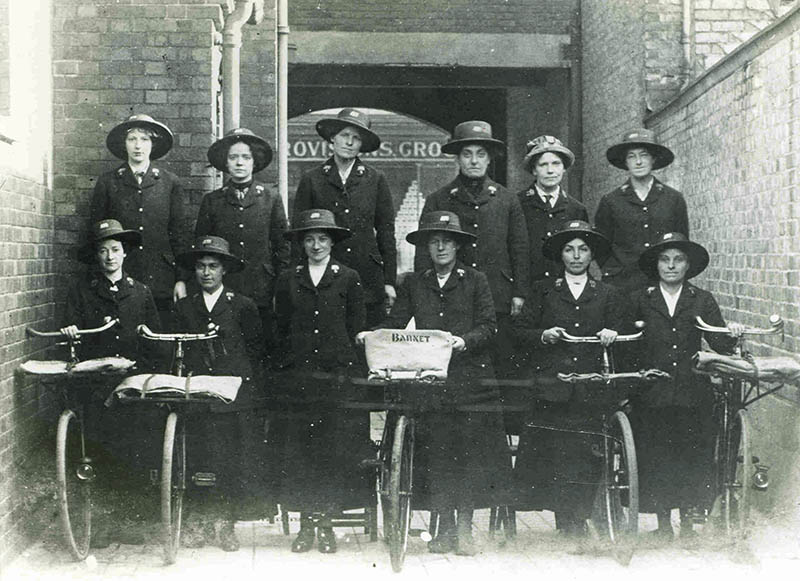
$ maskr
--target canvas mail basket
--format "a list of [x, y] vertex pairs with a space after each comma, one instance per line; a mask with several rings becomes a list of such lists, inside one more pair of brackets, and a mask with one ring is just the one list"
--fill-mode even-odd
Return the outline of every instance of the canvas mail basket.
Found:
[[452, 351], [450, 332], [435, 330], [421, 330], [381, 329], [367, 334], [365, 338], [366, 357], [369, 368], [369, 379], [399, 380], [404, 379], [411, 380], [415, 379], [429, 381], [446, 379]]

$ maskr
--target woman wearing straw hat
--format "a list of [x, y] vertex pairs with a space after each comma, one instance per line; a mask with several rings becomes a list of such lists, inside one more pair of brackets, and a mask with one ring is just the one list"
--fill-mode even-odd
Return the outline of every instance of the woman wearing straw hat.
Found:
[[[385, 328], [404, 328], [413, 317], [417, 329], [437, 329], [451, 332], [453, 353], [448, 372], [448, 379], [441, 396], [450, 404], [500, 404], [498, 388], [479, 386], [480, 380], [494, 378], [489, 346], [496, 329], [495, 311], [486, 274], [457, 261], [458, 250], [475, 242], [475, 236], [463, 230], [455, 212], [435, 211], [421, 215], [418, 231], [407, 234], [406, 240], [429, 255], [433, 267], [409, 276], [403, 283], [391, 313], [381, 326]], [[494, 412], [437, 411], [418, 416], [415, 450], [415, 475], [420, 485], [415, 484], [415, 499], [428, 497], [430, 509], [440, 512], [438, 535], [428, 545], [430, 552], [470, 556], [476, 553], [472, 532], [473, 509], [497, 504], [509, 478], [511, 465], [501, 414]]]
[[229, 178], [223, 187], [204, 196], [200, 206], [195, 231], [197, 237], [208, 235], [220, 236], [229, 242], [232, 253], [245, 261], [244, 270], [226, 275], [225, 285], [254, 300], [259, 310], [266, 342], [265, 349], [266, 356], [273, 341], [272, 305], [275, 283], [280, 273], [289, 266], [290, 245], [284, 236], [288, 226], [283, 204], [277, 192], [254, 179], [254, 174], [268, 167], [272, 158], [272, 150], [264, 139], [245, 128], [238, 128], [230, 131], [208, 149], [208, 159], [213, 167], [228, 174]]
[[[634, 401], [630, 417], [635, 436], [639, 471], [640, 511], [657, 513], [659, 534], [668, 540], [673, 537], [670, 514], [672, 508], [681, 508], [681, 537], [693, 532], [689, 508], [709, 509], [712, 499], [708, 495], [712, 476], [713, 396], [709, 378], [692, 372], [692, 357], [701, 347], [701, 336], [718, 352], [729, 353], [737, 339], [719, 334], [704, 334], [694, 326], [697, 315], [713, 326], [726, 326], [712, 294], [691, 284], [689, 280], [704, 271], [710, 260], [706, 249], [677, 232], [663, 234], [639, 259], [639, 267], [651, 279], [659, 280], [657, 284], [635, 292], [631, 300], [632, 316], [646, 323], [644, 340], [637, 345], [640, 364], [637, 368], [652, 367], [668, 371], [672, 376], [641, 389]], [[742, 326], [733, 322], [727, 326], [736, 335], [741, 334]]]
[[665, 233], [678, 232], [688, 237], [689, 229], [686, 203], [681, 193], [658, 180], [651, 172], [669, 166], [675, 158], [671, 149], [656, 142], [653, 131], [646, 129], [636, 129], [626, 133], [620, 142], [610, 147], [605, 154], [612, 166], [628, 171], [628, 179], [624, 184], [602, 198], [595, 213], [595, 227], [611, 241], [612, 250], [607, 259], [600, 263], [604, 281], [614, 285], [626, 294], [647, 285], [647, 278], [638, 265], [638, 258]]
[[564, 267], [561, 261], [553, 261], [545, 257], [542, 252], [544, 241], [561, 227], [566, 221], [579, 220], [588, 221], [588, 214], [585, 206], [578, 200], [568, 195], [561, 185], [566, 171], [574, 164], [575, 156], [559, 139], [549, 135], [542, 135], [528, 142], [526, 155], [523, 161], [524, 166], [535, 178], [530, 187], [517, 193], [525, 218], [527, 228], [530, 252], [530, 278], [531, 284], [541, 279], [561, 276]]
[[[67, 325], [60, 331], [66, 336], [76, 339], [79, 329], [100, 327], [112, 318], [120, 322], [104, 334], [82, 336], [78, 352], [81, 359], [109, 357], [124, 357], [135, 361], [140, 372], [151, 371], [158, 364], [157, 349], [138, 338], [137, 327], [142, 323], [156, 331], [160, 330], [160, 320], [149, 288], [129, 276], [123, 267], [127, 258], [140, 243], [141, 237], [137, 231], [126, 229], [116, 220], [106, 219], [95, 223], [92, 228], [91, 243], [80, 250], [80, 259], [94, 266], [87, 276], [78, 280], [69, 290], [63, 319]], [[146, 482], [136, 482], [136, 463], [143, 463], [140, 456], [157, 447], [155, 433], [146, 429], [148, 419], [132, 410], [108, 409], [103, 404], [113, 385], [108, 385], [93, 394], [85, 418], [88, 438], [98, 441], [99, 447], [92, 447], [101, 456], [94, 459], [98, 468], [98, 484], [104, 492], [96, 498], [106, 499], [114, 512], [109, 516], [103, 510], [93, 526], [91, 544], [93, 548], [105, 548], [114, 540], [124, 543], [139, 544], [144, 542], [144, 536], [131, 528], [137, 511], [131, 507], [140, 495], [116, 496], [122, 491], [140, 489]], [[138, 474], [146, 474], [146, 469], [139, 469]]]
[[[368, 325], [378, 324], [385, 314], [385, 305], [391, 306], [396, 296], [395, 288], [397, 267], [393, 200], [386, 179], [382, 173], [363, 163], [358, 154], [376, 151], [380, 147], [381, 139], [372, 129], [369, 115], [364, 111], [345, 107], [334, 117], [327, 117], [317, 122], [316, 129], [321, 137], [332, 144], [333, 156], [321, 165], [304, 174], [297, 189], [293, 209], [293, 216], [313, 208], [330, 210], [334, 215], [337, 224], [349, 230], [353, 235], [334, 247], [333, 258], [357, 271], [364, 287]], [[298, 248], [295, 254], [302, 254]]]
[[[557, 373], [583, 373], [600, 371], [602, 364], [602, 346], [595, 344], [562, 342], [563, 333], [582, 336], [597, 335], [604, 346], [612, 345], [618, 333], [628, 327], [621, 295], [614, 287], [592, 279], [587, 272], [593, 258], [603, 259], [609, 251], [609, 242], [585, 221], [569, 221], [545, 241], [542, 251], [552, 261], [560, 260], [564, 268], [564, 276], [553, 279], [542, 279], [535, 284], [521, 316], [514, 323], [519, 343], [530, 350], [531, 374], [542, 379], [545, 390], [532, 415], [535, 422], [560, 426], [599, 418], [611, 403], [625, 398], [619, 392], [559, 382], [556, 378]], [[586, 532], [586, 520], [590, 514], [596, 484], [579, 484], [599, 481], [601, 465], [592, 451], [592, 443], [584, 435], [526, 427], [521, 434], [514, 478], [519, 494], [518, 505], [525, 510], [551, 510], [555, 512], [557, 529], [565, 534], [583, 536]]]
[[242, 377], [242, 383], [235, 401], [229, 404], [212, 402], [202, 418], [189, 424], [190, 467], [187, 473], [212, 472], [217, 476], [213, 490], [194, 490], [195, 496], [190, 498], [195, 513], [182, 539], [184, 546], [199, 547], [215, 541], [218, 532], [219, 546], [226, 551], [237, 551], [240, 545], [233, 526], [238, 519], [254, 520], [274, 515], [266, 506], [260, 514], [245, 513], [244, 508], [256, 503], [261, 495], [253, 476], [262, 457], [258, 444], [264, 441], [259, 435], [256, 411], [264, 397], [261, 373], [262, 334], [260, 318], [255, 304], [251, 299], [228, 287], [223, 280], [228, 273], [241, 272], [245, 263], [232, 253], [227, 240], [214, 236], [198, 237], [191, 249], [178, 256], [178, 264], [184, 269], [194, 271], [197, 291], [178, 301], [175, 308], [174, 327], [175, 332], [204, 333], [212, 326], [218, 327], [219, 339], [186, 344], [185, 362], [188, 371], [195, 375], [229, 375]]
[[301, 513], [300, 530], [290, 549], [294, 552], [306, 552], [312, 548], [316, 537], [319, 552], [332, 553], [338, 550], [330, 519], [343, 510], [371, 505], [370, 473], [359, 466], [360, 462], [374, 454], [370, 447], [368, 414], [359, 410], [333, 409], [313, 403], [321, 398], [346, 399], [347, 391], [331, 391], [330, 383], [309, 378], [311, 372], [364, 375], [364, 371], [359, 364], [355, 342], [356, 335], [365, 328], [364, 290], [358, 273], [332, 257], [332, 249], [352, 236], [349, 230], [337, 224], [333, 213], [324, 209], [310, 209], [294, 215], [293, 228], [285, 234], [303, 248], [304, 256], [295, 268], [287, 271], [279, 278], [276, 299], [278, 332], [283, 353], [274, 359], [285, 371], [287, 378], [282, 384], [291, 400], [304, 406], [287, 425], [280, 499], [282, 507]]
[[102, 174], [97, 181], [92, 198], [90, 212], [91, 224], [109, 218], [117, 220], [141, 234], [141, 240], [126, 265], [127, 272], [135, 279], [147, 285], [151, 289], [162, 320], [166, 322], [174, 300], [185, 295], [185, 284], [176, 280], [175, 255], [188, 246], [190, 233], [181, 184], [176, 175], [151, 163], [167, 154], [173, 143], [173, 135], [167, 126], [144, 114], [136, 114], [112, 128], [106, 139], [107, 148], [115, 156], [125, 162], [116, 169]]

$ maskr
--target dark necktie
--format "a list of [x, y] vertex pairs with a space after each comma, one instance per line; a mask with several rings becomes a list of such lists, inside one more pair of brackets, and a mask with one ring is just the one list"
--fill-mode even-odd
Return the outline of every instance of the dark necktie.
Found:
[[543, 199], [546, 207], [549, 208], [551, 207], [551, 203], [552, 195], [550, 194], [540, 194]]

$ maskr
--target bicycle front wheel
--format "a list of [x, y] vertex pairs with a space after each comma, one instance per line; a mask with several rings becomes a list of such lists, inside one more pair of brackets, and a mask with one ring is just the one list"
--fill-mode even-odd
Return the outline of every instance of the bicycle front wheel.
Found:
[[607, 531], [609, 539], [613, 544], [624, 550], [619, 559], [627, 564], [630, 560], [638, 532], [639, 502], [638, 467], [632, 430], [627, 416], [619, 410], [610, 419], [606, 441], [604, 463], [604, 500]]
[[167, 418], [164, 436], [162, 455], [161, 492], [161, 511], [164, 551], [164, 558], [167, 565], [175, 562], [180, 540], [182, 513], [182, 502], [185, 489], [185, 436], [183, 423], [179, 426], [179, 418], [175, 412], [171, 412]]
[[723, 495], [723, 515], [726, 532], [730, 535], [743, 538], [747, 536], [750, 503], [748, 478], [754, 471], [751, 449], [750, 423], [746, 410], [740, 409], [732, 419], [726, 435], [726, 444], [725, 469]]
[[411, 515], [411, 503], [414, 439], [413, 421], [410, 422], [406, 416], [402, 415], [398, 418], [395, 428], [388, 482], [385, 499], [387, 503], [385, 514], [388, 518], [384, 524], [386, 528], [392, 568], [396, 572], [401, 572], [406, 552]]
[[91, 488], [94, 475], [90, 460], [85, 453], [85, 444], [83, 426], [79, 417], [70, 409], [62, 411], [57, 427], [56, 450], [56, 463], [60, 521], [68, 549], [75, 560], [82, 561], [88, 556], [91, 533], [92, 515]]

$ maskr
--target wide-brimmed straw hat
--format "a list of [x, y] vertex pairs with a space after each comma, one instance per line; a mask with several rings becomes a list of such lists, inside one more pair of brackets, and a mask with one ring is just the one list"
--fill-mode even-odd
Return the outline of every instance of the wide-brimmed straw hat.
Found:
[[567, 169], [574, 164], [575, 158], [574, 153], [565, 146], [560, 140], [553, 136], [547, 135], [543, 135], [531, 140], [526, 143], [527, 152], [523, 161], [524, 165], [529, 172], [533, 174], [532, 167], [534, 159], [538, 156], [548, 152], [556, 154], [562, 159], [564, 165], [564, 169]]
[[691, 241], [681, 233], [673, 232], [662, 235], [659, 241], [648, 248], [640, 257], [638, 262], [640, 270], [653, 280], [658, 280], [658, 265], [659, 255], [664, 251], [670, 248], [675, 248], [680, 250], [688, 256], [689, 266], [685, 278], [690, 279], [698, 275], [704, 271], [710, 262], [709, 252], [702, 245]]
[[241, 142], [248, 144], [252, 150], [254, 164], [253, 169], [253, 173], [257, 173], [267, 167], [271, 162], [273, 155], [272, 149], [267, 141], [250, 130], [245, 128], [237, 128], [227, 132], [223, 137], [211, 145], [208, 150], [207, 155], [210, 164], [217, 169], [224, 172], [228, 172], [227, 163], [227, 155], [230, 148], [234, 143]]
[[658, 143], [652, 130], [641, 128], [627, 131], [623, 136], [621, 142], [609, 147], [606, 153], [607, 160], [614, 166], [624, 170], [628, 170], [625, 160], [628, 151], [633, 148], [643, 148], [649, 151], [653, 158], [653, 171], [666, 167], [672, 163], [675, 157], [673, 152], [667, 147]]
[[505, 151], [506, 147], [505, 143], [492, 137], [492, 128], [490, 124], [484, 121], [476, 120], [459, 123], [455, 128], [451, 139], [441, 147], [443, 153], [456, 155], [460, 152], [462, 148], [468, 145], [481, 145], [495, 155], [502, 155]]
[[471, 242], [475, 240], [476, 236], [461, 229], [459, 217], [455, 213], [447, 211], [436, 211], [423, 214], [420, 218], [418, 229], [410, 233], [406, 236], [406, 240], [410, 243], [416, 245], [426, 244], [431, 233], [446, 233], [451, 236], [460, 244]]
[[134, 128], [143, 128], [153, 131], [157, 137], [153, 142], [150, 156], [151, 160], [159, 159], [168, 153], [172, 147], [174, 139], [172, 132], [166, 125], [157, 121], [145, 114], [137, 114], [131, 116], [126, 120], [112, 128], [107, 135], [106, 143], [107, 147], [115, 157], [127, 161], [128, 157], [125, 142], [128, 131]]
[[307, 232], [313, 230], [322, 230], [328, 232], [336, 243], [351, 236], [351, 231], [336, 224], [334, 215], [331, 211], [324, 209], [310, 209], [300, 213], [293, 219], [294, 227], [284, 233], [284, 237], [290, 239], [299, 239]]
[[577, 238], [581, 239], [592, 249], [592, 258], [601, 261], [609, 254], [611, 247], [610, 243], [604, 235], [592, 228], [589, 223], [581, 220], [573, 220], [564, 223], [561, 229], [547, 238], [543, 244], [542, 251], [544, 256], [557, 262], [561, 262], [561, 255], [564, 245]]
[[123, 228], [120, 222], [114, 219], [107, 219], [96, 222], [92, 227], [89, 243], [80, 248], [79, 253], [79, 257], [81, 261], [90, 263], [94, 261], [94, 254], [98, 243], [107, 239], [113, 239], [121, 241], [130, 248], [137, 246], [141, 243], [141, 236], [140, 232]]
[[316, 131], [322, 138], [330, 142], [336, 134], [346, 127], [354, 127], [358, 129], [362, 138], [361, 152], [368, 153], [376, 150], [380, 147], [381, 141], [380, 137], [371, 129], [371, 121], [369, 116], [366, 112], [352, 108], [343, 108], [336, 117], [329, 117], [319, 120], [316, 124]]
[[177, 256], [176, 261], [179, 265], [189, 269], [194, 269], [197, 259], [203, 256], [213, 255], [222, 259], [228, 272], [236, 272], [242, 270], [246, 262], [231, 253], [228, 241], [223, 238], [216, 236], [202, 236], [197, 238], [191, 249]]

